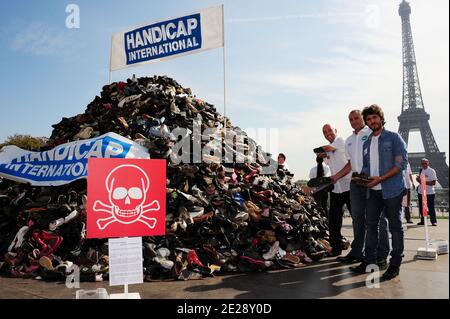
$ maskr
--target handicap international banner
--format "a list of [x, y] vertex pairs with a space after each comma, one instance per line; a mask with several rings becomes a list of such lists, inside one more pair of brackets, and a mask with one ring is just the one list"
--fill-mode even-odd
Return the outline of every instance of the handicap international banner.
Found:
[[139, 26], [133, 27], [128, 30], [114, 34], [112, 40], [110, 67], [110, 71], [117, 70], [145, 63], [156, 62], [185, 55], [199, 52], [224, 46], [223, 17], [223, 5], [207, 8], [194, 13], [171, 19], [144, 24]]
[[54, 186], [66, 184], [82, 178], [87, 178], [87, 168], [88, 158], [149, 158], [150, 156], [146, 149], [134, 142], [115, 133], [107, 133], [99, 137], [62, 144], [50, 150], [42, 152], [33, 152], [24, 150], [16, 146], [6, 146], [0, 149], [0, 176], [12, 180], [25, 183], [29, 183], [34, 186]]

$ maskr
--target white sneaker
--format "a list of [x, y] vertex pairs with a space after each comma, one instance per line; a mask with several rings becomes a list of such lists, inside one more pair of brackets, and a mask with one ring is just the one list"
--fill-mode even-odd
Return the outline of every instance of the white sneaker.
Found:
[[263, 257], [265, 260], [269, 260], [275, 257], [275, 256], [279, 250], [279, 241], [275, 241], [275, 242], [267, 253], [263, 254]]

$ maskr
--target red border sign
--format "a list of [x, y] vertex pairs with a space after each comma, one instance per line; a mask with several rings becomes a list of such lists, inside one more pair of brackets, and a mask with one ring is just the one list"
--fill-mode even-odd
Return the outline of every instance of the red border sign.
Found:
[[166, 193], [166, 161], [149, 159], [109, 159], [93, 158], [88, 160], [88, 190], [87, 213], [87, 238], [103, 238], [165, 235]]

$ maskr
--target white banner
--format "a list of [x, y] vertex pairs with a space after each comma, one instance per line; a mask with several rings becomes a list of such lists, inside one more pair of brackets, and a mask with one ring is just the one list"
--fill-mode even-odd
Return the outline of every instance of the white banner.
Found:
[[54, 186], [67, 184], [76, 180], [87, 177], [87, 168], [88, 158], [150, 158], [149, 154], [145, 148], [134, 142], [115, 133], [107, 133], [99, 137], [62, 144], [50, 150], [42, 152], [33, 152], [24, 150], [12, 145], [3, 147], [0, 151], [0, 176], [16, 181], [25, 183], [29, 183], [34, 186]]
[[110, 67], [110, 71], [117, 70], [145, 63], [157, 62], [224, 46], [223, 15], [223, 5], [203, 9], [197, 12], [179, 17], [145, 24], [131, 28], [113, 35], [112, 41]]

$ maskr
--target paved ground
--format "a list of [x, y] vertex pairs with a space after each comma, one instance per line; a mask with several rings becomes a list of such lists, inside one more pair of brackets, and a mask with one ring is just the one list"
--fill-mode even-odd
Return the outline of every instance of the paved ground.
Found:
[[[206, 298], [223, 299], [246, 298], [270, 298], [279, 299], [302, 298], [364, 298], [373, 299], [388, 298], [449, 298], [449, 255], [440, 255], [436, 261], [417, 260], [415, 257], [417, 248], [424, 245], [424, 231], [423, 226], [414, 225], [409, 227], [405, 234], [405, 257], [401, 270], [401, 275], [392, 281], [380, 283], [379, 288], [366, 288], [366, 275], [355, 276], [350, 274], [347, 266], [336, 263], [333, 258], [327, 258], [316, 264], [297, 269], [274, 271], [262, 273], [243, 274], [224, 276], [193, 281], [174, 281], [145, 283], [141, 285], [133, 285], [129, 287], [129, 292], [139, 292], [142, 298], [174, 298], [187, 299]], [[67, 289], [64, 283], [48, 283], [35, 280], [29, 280], [0, 277], [0, 298], [75, 298], [75, 289]], [[449, 239], [449, 220], [439, 220], [439, 227], [430, 227], [431, 239]], [[103, 286], [110, 293], [122, 292], [122, 287], [109, 287], [107, 282], [100, 283], [81, 283], [80, 289], [93, 289]], [[345, 218], [343, 232], [347, 238], [351, 238], [351, 219]]]

